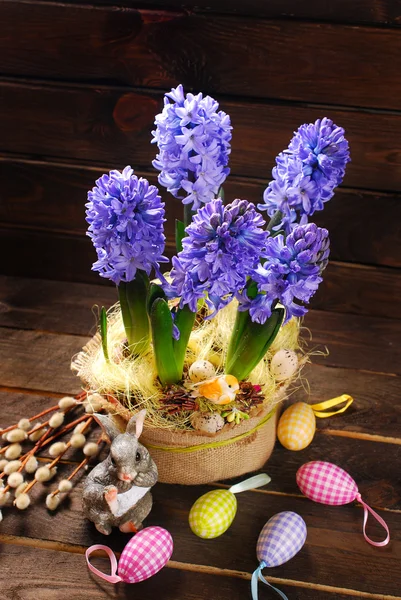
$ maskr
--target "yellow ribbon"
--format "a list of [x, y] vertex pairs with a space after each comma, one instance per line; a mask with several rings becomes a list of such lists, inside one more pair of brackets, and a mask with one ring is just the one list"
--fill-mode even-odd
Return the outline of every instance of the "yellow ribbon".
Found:
[[[352, 403], [353, 399], [350, 395], [344, 394], [340, 396], [317, 404], [311, 405], [311, 407], [316, 417], [322, 418], [326, 418], [331, 416], [345, 412]], [[326, 410], [345, 402], [345, 405], [341, 408], [334, 411], [327, 412]]]
[[255, 427], [248, 431], [235, 437], [229, 439], [203, 444], [185, 447], [159, 446], [142, 442], [147, 448], [171, 452], [180, 453], [196, 452], [196, 451], [216, 448], [226, 446], [248, 437], [251, 435], [268, 422], [275, 412], [275, 409], [274, 409], [266, 415]]

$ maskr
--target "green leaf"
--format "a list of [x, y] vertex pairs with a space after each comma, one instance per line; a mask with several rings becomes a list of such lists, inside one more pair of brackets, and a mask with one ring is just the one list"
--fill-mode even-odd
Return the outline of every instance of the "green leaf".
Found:
[[148, 314], [150, 314], [152, 305], [154, 301], [158, 298], [161, 298], [166, 299], [166, 296], [161, 286], [155, 283], [151, 283], [149, 287], [149, 288], [147, 296], [147, 310]]
[[150, 332], [149, 319], [147, 311], [147, 300], [149, 285], [149, 278], [145, 272], [138, 270], [135, 279], [129, 282], [120, 282], [118, 289], [120, 304], [125, 331], [127, 336], [129, 349], [131, 354], [138, 355], [142, 354], [148, 349], [150, 341]]
[[187, 227], [192, 221], [192, 219], [195, 213], [192, 209], [191, 206], [191, 204], [184, 204], [184, 226]]
[[283, 213], [281, 211], [277, 210], [273, 215], [272, 217], [267, 225], [266, 230], [270, 232], [274, 229], [273, 228], [280, 224], [280, 221], [281, 223], [283, 217]]
[[196, 313], [192, 312], [186, 304], [182, 309], [178, 308], [174, 322], [180, 332], [180, 340], [173, 340], [173, 346], [177, 368], [180, 373], [180, 378], [182, 378], [183, 369], [188, 341], [195, 321]]
[[263, 358], [279, 331], [283, 321], [285, 312], [283, 308], [277, 308], [272, 311], [271, 316], [263, 325], [252, 322], [249, 317], [236, 351], [234, 355], [226, 366], [226, 372], [235, 376], [239, 381], [247, 378], [251, 372]]
[[171, 313], [167, 303], [163, 298], [156, 298], [152, 305], [150, 313], [150, 319], [152, 331], [153, 346], [158, 376], [163, 386], [169, 385], [179, 382], [183, 373], [178, 370], [176, 363], [173, 345], [173, 321]]
[[175, 232], [176, 248], [177, 252], [179, 252], [183, 249], [182, 242], [182, 241], [186, 234], [185, 231], [185, 226], [183, 222], [177, 219], [176, 218], [175, 225]]
[[105, 307], [103, 306], [101, 310], [100, 319], [100, 330], [102, 342], [102, 347], [104, 356], [106, 361], [110, 360], [109, 359], [108, 351], [107, 336], [107, 313]]
[[[247, 323], [249, 320], [249, 311], [241, 311], [237, 310], [236, 318], [233, 329], [229, 344], [226, 360], [226, 364], [231, 363], [234, 355], [237, 349], [238, 345]], [[255, 298], [258, 292], [257, 286], [256, 282], [255, 282], [250, 279], [247, 283], [246, 290], [245, 290], [249, 298], [251, 299]]]
[[270, 238], [271, 237], [273, 238], [278, 236], [279, 235], [283, 235], [285, 238], [285, 231], [283, 230], [277, 230], [279, 231], [275, 231], [271, 232]]
[[224, 204], [225, 196], [225, 195], [224, 191], [223, 186], [220, 186], [219, 190], [218, 188], [217, 198], [221, 198]]

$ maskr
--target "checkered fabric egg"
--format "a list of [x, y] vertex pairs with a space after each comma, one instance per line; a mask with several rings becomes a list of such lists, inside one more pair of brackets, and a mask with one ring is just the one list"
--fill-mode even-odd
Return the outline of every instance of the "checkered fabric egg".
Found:
[[171, 557], [173, 549], [173, 541], [170, 533], [161, 527], [153, 526], [144, 529], [136, 534], [128, 543], [125, 547], [121, 555], [118, 568], [118, 573], [124, 582], [129, 583], [137, 583], [146, 579], [154, 575], [164, 567]]
[[[296, 475], [296, 479], [298, 486], [303, 494], [310, 499], [316, 502], [329, 505], [344, 505], [356, 500], [362, 504], [364, 510], [363, 527], [363, 534], [366, 541], [373, 546], [380, 547], [387, 545], [390, 540], [390, 534], [389, 529], [384, 519], [365, 502], [362, 498], [357, 485], [353, 478], [345, 471], [336, 465], [325, 461], [313, 461], [305, 464], [299, 469]], [[381, 541], [372, 540], [367, 534], [366, 529], [369, 513], [373, 516], [384, 529], [386, 533], [385, 539]]]
[[341, 505], [349, 503], [355, 500], [358, 493], [358, 489], [357, 485], [351, 476], [341, 468], [331, 463], [322, 461], [313, 461], [305, 464], [299, 469], [296, 475], [296, 479], [298, 486], [303, 494], [312, 500], [319, 503], [333, 505]]
[[285, 410], [280, 418], [277, 431], [277, 435], [280, 442], [286, 449], [297, 451], [305, 449], [312, 441], [316, 430], [316, 420], [314, 412], [310, 405], [303, 402], [298, 402]]
[[276, 567], [283, 564], [292, 558], [300, 551], [304, 544], [306, 539], [307, 533], [306, 525], [301, 516], [294, 512], [289, 511], [285, 511], [276, 514], [265, 524], [258, 538], [256, 551], [259, 565], [252, 575], [251, 582], [251, 588], [252, 600], [258, 600], [258, 582], [260, 581], [276, 591], [284, 600], [288, 600], [286, 595], [267, 581], [262, 574], [262, 570], [266, 567]]
[[257, 543], [257, 557], [259, 561], [264, 562], [266, 567], [276, 567], [288, 561], [300, 551], [304, 544], [306, 539], [307, 533], [306, 525], [301, 516], [294, 512], [289, 511], [285, 511], [276, 514], [265, 524], [259, 536]]
[[210, 539], [215, 538], [221, 535], [229, 528], [235, 517], [237, 509], [237, 501], [235, 496], [231, 491], [218, 489], [211, 491], [201, 496], [194, 504], [191, 509], [189, 516], [189, 524], [193, 533], [204, 539]]
[[202, 538], [207, 539], [215, 538], [223, 534], [231, 525], [235, 517], [237, 509], [237, 501], [235, 495], [242, 492], [264, 486], [270, 482], [271, 478], [265, 473], [261, 473], [233, 485], [228, 489], [221, 489], [210, 491], [199, 498], [193, 505], [189, 514], [189, 524], [193, 533]]
[[[153, 576], [164, 567], [171, 557], [173, 549], [173, 541], [170, 533], [166, 530], [157, 526], [152, 526], [144, 529], [131, 538], [122, 552], [118, 566], [118, 575], [116, 574], [117, 570], [117, 561], [115, 556], [109, 547], [101, 545], [95, 545], [90, 547], [86, 552], [86, 558], [89, 569], [97, 575], [108, 582], [115, 583], [122, 581], [126, 583], [137, 583], [145, 580]], [[111, 563], [111, 575], [106, 575], [94, 567], [89, 561], [90, 554], [97, 550], [104, 550], [109, 556]]]

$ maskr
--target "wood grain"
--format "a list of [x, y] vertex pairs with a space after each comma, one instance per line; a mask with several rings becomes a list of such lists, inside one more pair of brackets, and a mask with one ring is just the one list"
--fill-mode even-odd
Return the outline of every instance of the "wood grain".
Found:
[[[0, 163], [0, 172], [3, 200], [0, 204], [0, 222], [12, 226], [20, 226], [74, 234], [84, 234], [87, 226], [84, 219], [86, 195], [98, 177], [110, 167], [83, 168], [66, 164], [54, 165], [41, 162], [19, 161], [12, 162], [4, 156]], [[398, 249], [401, 236], [401, 222], [399, 218], [401, 198], [398, 194], [376, 193], [340, 188], [332, 201], [326, 204], [324, 212], [315, 213], [314, 220], [320, 226], [326, 227], [330, 232], [332, 260], [365, 263], [384, 266], [401, 267], [401, 254]], [[249, 179], [231, 176], [224, 185], [226, 199], [245, 198], [257, 204], [261, 201], [267, 181]], [[183, 206], [162, 187], [162, 197], [166, 204], [167, 218], [165, 229], [169, 242], [173, 243], [175, 218], [180, 218]], [[157, 185], [156, 171], [137, 173]], [[363, 214], [364, 227], [360, 226], [359, 216]]]
[[[201, 89], [207, 92], [254, 97], [393, 109], [401, 109], [399, 74], [401, 66], [401, 41], [397, 31], [380, 28], [350, 27], [330, 24], [238, 18], [171, 12], [56, 4], [7, 2], [0, 5], [2, 74], [81, 81], [110, 82], [122, 85], [169, 88], [179, 81], [189, 88]], [[339, 96], [339, 82], [348, 82], [342, 86]]]
[[396, 270], [346, 263], [340, 263], [330, 262], [324, 274], [324, 279], [311, 303], [312, 308], [353, 313], [357, 315], [372, 315], [380, 317], [397, 319], [401, 317], [399, 298], [401, 291], [401, 272]]
[[302, 374], [308, 383], [306, 391], [302, 387], [291, 396], [291, 401], [302, 401], [312, 403], [318, 403], [338, 396], [344, 393], [350, 394], [354, 399], [353, 405], [343, 414], [330, 418], [317, 420], [318, 428], [322, 430], [326, 429], [386, 436], [400, 438], [401, 424], [401, 407], [398, 399], [401, 391], [401, 377], [390, 377], [366, 371], [357, 371], [349, 369], [339, 368], [334, 369], [330, 367], [313, 364], [305, 367]]
[[[272, 482], [265, 489], [266, 494], [277, 493], [288, 495], [301, 495], [295, 480], [296, 470], [305, 463], [312, 460], [329, 460], [347, 469], [357, 482], [362, 495], [366, 502], [378, 508], [401, 511], [401, 481], [394, 476], [394, 464], [401, 462], [401, 444], [390, 444], [349, 437], [340, 440], [334, 435], [324, 435], [324, 428], [329, 427], [333, 429], [346, 430], [350, 433], [364, 431], [374, 435], [383, 430], [383, 435], [391, 435], [391, 427], [386, 429], [385, 419], [392, 420], [394, 433], [401, 442], [400, 431], [400, 408], [385, 402], [379, 406], [372, 403], [368, 406], [369, 399], [356, 397], [354, 405], [346, 414], [325, 420], [317, 419], [317, 432], [311, 445], [303, 451], [295, 452], [288, 451], [277, 441], [273, 454], [262, 471], [267, 471], [272, 478]], [[0, 392], [0, 399], [2, 408], [1, 428], [13, 424], [21, 418], [31, 416], [55, 404], [55, 399], [39, 395], [9, 392]], [[56, 481], [72, 472], [74, 466], [62, 464], [59, 468], [58, 477], [43, 489], [38, 485], [35, 497], [42, 498], [45, 489], [55, 489]], [[71, 450], [63, 456], [63, 460], [79, 463], [82, 459], [81, 451]], [[100, 429], [94, 426], [88, 438], [92, 441], [99, 437]], [[49, 457], [48, 448], [41, 453], [41, 457]], [[364, 422], [364, 416], [369, 413], [369, 422]], [[102, 454], [104, 459], [107, 455], [107, 445]], [[390, 451], [392, 456], [392, 462], [386, 459]], [[371, 383], [368, 375], [366, 383], [367, 387]], [[80, 408], [76, 410], [76, 416], [81, 414]], [[167, 493], [169, 486], [163, 486]], [[26, 450], [31, 446], [27, 443]], [[373, 424], [376, 418], [377, 425]], [[76, 417], [72, 415], [69, 420]]]
[[0, 275], [0, 325], [21, 329], [36, 329], [56, 333], [65, 333], [86, 336], [92, 335], [96, 332], [98, 312], [96, 307], [104, 305], [108, 308], [118, 300], [118, 295], [115, 286], [92, 285], [70, 282], [56, 282], [49, 280], [44, 280], [9, 277]]
[[[62, 280], [87, 283], [102, 283], [102, 279], [90, 269], [96, 259], [96, 255], [87, 237], [21, 229], [0, 228], [0, 253], [8, 258], [3, 263], [1, 268], [2, 274], [15, 276]], [[311, 303], [312, 308], [366, 315], [397, 319], [401, 318], [401, 307], [398, 301], [401, 291], [401, 275], [399, 270], [380, 267], [371, 267], [349, 263], [339, 263], [332, 261], [325, 272], [323, 282]], [[176, 249], [170, 245], [166, 247], [166, 255], [171, 257]]]
[[[194, 13], [245, 15], [275, 19], [286, 18], [293, 20], [328, 21], [332, 23], [381, 25], [395, 27], [399, 26], [401, 19], [401, 5], [399, 0], [356, 0], [351, 3], [346, 0], [334, 0], [329, 3], [322, 3], [315, 0], [307, 3], [300, 3], [296, 0], [288, 0], [284, 3], [280, 0], [271, 0], [267, 3], [260, 0], [250, 0], [246, 3], [236, 0], [220, 0], [212, 2], [207, 0], [146, 0], [137, 1], [134, 6], [150, 10], [160, 9], [164, 11], [168, 10], [183, 11]], [[132, 8], [132, 0], [119, 0], [118, 6]], [[114, 5], [113, 0], [98, 0], [96, 5]], [[82, 0], [71, 0], [72, 4], [82, 4]], [[45, 2], [53, 0], [42, 0]]]
[[70, 371], [71, 358], [82, 348], [88, 338], [76, 336], [61, 336], [47, 333], [22, 331], [10, 329], [2, 329], [0, 339], [0, 351], [2, 370], [0, 377], [0, 385], [7, 387], [25, 388], [34, 390], [59, 392], [63, 394], [76, 394], [81, 390], [80, 381]]
[[[98, 307], [103, 305], [109, 307], [117, 301], [115, 286], [104, 286], [0, 276], [0, 325], [20, 329], [29, 329], [86, 336], [92, 335], [96, 330]], [[329, 354], [324, 356], [315, 353], [312, 358], [313, 363], [332, 366], [392, 373], [400, 373], [401, 358], [398, 344], [401, 334], [401, 322], [385, 318], [369, 317], [336, 312], [310, 310], [303, 323], [302, 337], [308, 344], [308, 351], [323, 351], [327, 347]]]
[[[225, 13], [237, 15], [248, 15], [271, 18], [288, 18], [296, 20], [323, 21], [357, 24], [381, 24], [391, 26], [399, 26], [401, 19], [401, 5], [399, 0], [356, 0], [351, 3], [347, 0], [334, 0], [329, 3], [323, 3], [316, 1], [301, 3], [296, 0], [288, 0], [284, 3], [280, 0], [272, 0], [265, 2], [258, 0], [250, 0], [245, 3], [238, 0], [220, 0], [212, 2], [208, 0], [163, 0], [141, 0], [135, 5], [150, 9], [158, 8], [162, 9], [185, 10], [192, 12], [219, 13]], [[132, 0], [119, 0], [119, 6], [132, 7]], [[113, 4], [113, 0], [98, 0], [97, 4], [108, 5]], [[82, 0], [73, 0], [73, 3], [82, 4]]]
[[[80, 594], [91, 600], [99, 600], [105, 598], [118, 599], [132, 597], [132, 585], [120, 583], [114, 586], [101, 581], [89, 573], [82, 555], [73, 553], [67, 554], [63, 546], [62, 552], [56, 550], [23, 546], [24, 539], [17, 539], [18, 544], [11, 544], [12, 539], [2, 535], [3, 543], [0, 536], [3, 568], [0, 577], [4, 598], [15, 598], [17, 593], [19, 599], [30, 600], [36, 597], [32, 595], [34, 588], [40, 588], [42, 596], [48, 600], [70, 600], [72, 594]], [[153, 578], [135, 585], [135, 591], [142, 600], [154, 600], [155, 596], [167, 600], [175, 600], [179, 597], [188, 600], [203, 600], [208, 597], [213, 598], [218, 589], [219, 600], [241, 600], [249, 594], [250, 584], [246, 576], [233, 578], [223, 571], [211, 569], [201, 569], [195, 565], [173, 562]], [[302, 588], [291, 582], [287, 585], [276, 581], [282, 591], [291, 596], [295, 600], [326, 600], [331, 597], [341, 600], [349, 600], [350, 596], [338, 592], [334, 589], [335, 596], [330, 594], [330, 589], [319, 590], [312, 587]], [[106, 573], [109, 567], [108, 560], [99, 556], [92, 559], [93, 564]], [[19, 560], [22, 551], [24, 555], [24, 561]], [[15, 577], [8, 577], [7, 572], [12, 572]]]
[[[162, 92], [131, 91], [101, 86], [94, 87], [51, 85], [2, 81], [0, 85], [0, 128], [2, 132], [1, 151], [26, 154], [39, 158], [73, 158], [75, 163], [108, 165], [112, 168], [122, 168], [129, 162], [137, 169], [149, 170], [156, 148], [150, 144], [154, 115], [159, 112], [162, 104]], [[380, 190], [401, 190], [400, 143], [401, 115], [393, 113], [372, 113], [319, 106], [296, 106], [284, 103], [245, 102], [223, 100], [220, 107], [231, 115], [234, 132], [230, 165], [233, 174], [261, 178], [268, 181], [277, 154], [287, 146], [294, 130], [302, 123], [313, 121], [326, 115], [345, 128], [353, 156], [345, 178], [345, 185]]]
[[[329, 364], [336, 367], [344, 367], [391, 373], [400, 373], [399, 364], [401, 359], [399, 347], [399, 341], [401, 334], [398, 321], [387, 318], [366, 317], [356, 314], [342, 314], [312, 310], [305, 317], [304, 326], [311, 331], [311, 339], [308, 346], [310, 350], [317, 346], [321, 351], [326, 345], [329, 353], [327, 357], [319, 355], [313, 356], [312, 361], [321, 364]], [[309, 340], [308, 332], [304, 329], [303, 334], [304, 339]]]
[[[317, 364], [315, 358], [313, 358], [315, 364], [307, 365], [302, 372], [303, 386], [296, 383], [290, 401], [301, 401], [316, 403], [347, 393], [353, 396], [355, 404], [344, 414], [328, 419], [318, 419], [318, 425], [320, 429], [343, 431], [359, 434], [377, 435], [393, 438], [400, 438], [401, 410], [399, 399], [401, 388], [401, 378], [383, 375], [341, 367], [334, 368]], [[0, 425], [4, 427], [14, 423], [19, 418], [24, 416], [21, 411], [26, 410], [29, 416], [36, 414], [42, 409], [55, 404], [60, 396], [48, 398], [43, 390], [50, 386], [46, 376], [48, 369], [41, 371], [41, 378], [35, 382], [36, 389], [31, 387], [31, 394], [17, 393], [8, 388], [11, 377], [6, 371], [0, 380], [0, 385], [4, 387], [0, 394], [0, 404], [2, 408]], [[68, 380], [64, 387], [74, 391], [78, 382], [73, 374], [69, 372], [66, 358], [59, 366], [55, 365], [52, 372], [54, 383], [51, 390], [52, 394], [57, 394], [52, 390], [57, 387], [58, 382]], [[20, 377], [13, 386], [22, 389], [28, 387], [30, 373], [26, 372], [24, 378]], [[28, 350], [35, 353], [36, 347], [30, 340]], [[10, 346], [9, 353], [14, 350]], [[27, 367], [33, 368], [28, 362]]]
[[[302, 515], [308, 527], [308, 538], [303, 551], [293, 560], [278, 568], [269, 570], [271, 576], [314, 584], [337, 586], [379, 594], [384, 593], [397, 595], [401, 581], [401, 574], [397, 567], [401, 550], [401, 535], [397, 526], [399, 514], [388, 512], [381, 512], [392, 532], [393, 542], [380, 553], [365, 542], [361, 532], [363, 511], [361, 507], [349, 505], [338, 508], [315, 504], [307, 499], [250, 492], [242, 494], [238, 499], [238, 510], [234, 523], [224, 535], [211, 541], [202, 540], [190, 532], [187, 520], [190, 507], [200, 495], [211, 489], [207, 486], [191, 486], [187, 487], [157, 484], [153, 489], [154, 505], [146, 525], [159, 525], [171, 531], [175, 544], [173, 559], [182, 563], [204, 564], [214, 567], [250, 573], [256, 568], [255, 545], [261, 528], [272, 515], [282, 510], [292, 510]], [[4, 509], [4, 519], [1, 533], [86, 546], [95, 543], [104, 543], [104, 537], [96, 531], [93, 525], [82, 518], [80, 492], [79, 487], [71, 493], [66, 503], [61, 505], [56, 513], [49, 513], [44, 505], [45, 489], [35, 503], [35, 519], [29, 511], [22, 513], [12, 509]], [[121, 551], [127, 540], [127, 535], [114, 531], [106, 541], [114, 550]], [[372, 536], [380, 539], [382, 532], [372, 521], [369, 532]], [[392, 575], [384, 583], [377, 573], [391, 569]], [[34, 486], [35, 494], [39, 493], [39, 486]], [[364, 578], [359, 577], [363, 567]]]

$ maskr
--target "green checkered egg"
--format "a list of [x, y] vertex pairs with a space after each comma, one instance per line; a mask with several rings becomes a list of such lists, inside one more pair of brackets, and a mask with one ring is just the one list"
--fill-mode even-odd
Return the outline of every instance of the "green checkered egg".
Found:
[[200, 497], [194, 504], [191, 509], [189, 516], [189, 524], [193, 533], [204, 539], [210, 539], [215, 538], [223, 534], [230, 526], [234, 519], [237, 509], [237, 501], [235, 496], [230, 490], [212, 490]]

